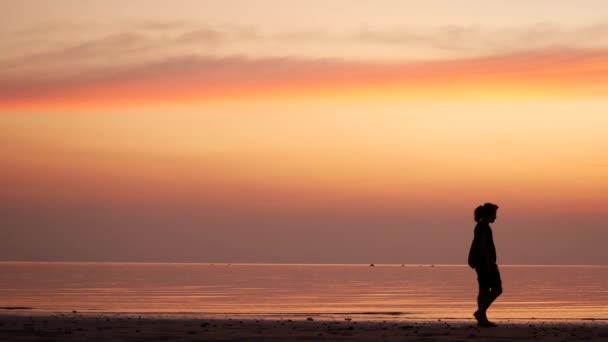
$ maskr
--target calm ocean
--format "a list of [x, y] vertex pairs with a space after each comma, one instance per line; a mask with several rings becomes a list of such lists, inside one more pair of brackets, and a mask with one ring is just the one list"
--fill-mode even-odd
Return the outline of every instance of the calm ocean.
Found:
[[[311, 315], [322, 318], [348, 317], [370, 319], [455, 319], [470, 318], [475, 308], [477, 285], [474, 271], [465, 266], [393, 265], [315, 265], [246, 264], [81, 263], [34, 263], [0, 262], [0, 307], [31, 307], [27, 312], [114, 312], [169, 315], [179, 314], [224, 316], [288, 316]], [[501, 266], [504, 294], [497, 301], [489, 314], [494, 319], [608, 319], [608, 266]]]

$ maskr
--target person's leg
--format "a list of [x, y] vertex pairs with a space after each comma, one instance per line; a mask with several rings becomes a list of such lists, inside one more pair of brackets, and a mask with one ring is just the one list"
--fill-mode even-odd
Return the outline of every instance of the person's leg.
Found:
[[488, 307], [503, 293], [502, 284], [500, 273], [498, 269], [498, 266], [495, 266], [492, 272], [490, 281], [491, 285], [490, 298], [488, 303]]
[[487, 321], [486, 313], [493, 300], [493, 295], [489, 287], [481, 286], [480, 285], [477, 299], [478, 309], [474, 314], [474, 315], [478, 322]]
[[495, 287], [497, 288], [493, 288], [490, 292], [488, 307], [503, 293], [502, 287]]
[[488, 308], [491, 303], [491, 285], [490, 281], [491, 277], [489, 272], [485, 272], [480, 269], [476, 269], [479, 290], [477, 298], [478, 310], [474, 314], [474, 316], [478, 322], [482, 322], [487, 320], [486, 316], [486, 312]]
[[[490, 285], [490, 289], [486, 304], [487, 304], [486, 311], [492, 304], [503, 292], [502, 287], [502, 283], [499, 271], [497, 266], [495, 266], [488, 279], [488, 285]], [[485, 326], [489, 326], [492, 327], [497, 326], [488, 320], [486, 315]]]
[[502, 293], [502, 288], [496, 288], [488, 291], [480, 291], [478, 298], [478, 311], [474, 313], [474, 315], [478, 322], [478, 326], [483, 327], [494, 327], [498, 326], [487, 318], [487, 310], [498, 296]]

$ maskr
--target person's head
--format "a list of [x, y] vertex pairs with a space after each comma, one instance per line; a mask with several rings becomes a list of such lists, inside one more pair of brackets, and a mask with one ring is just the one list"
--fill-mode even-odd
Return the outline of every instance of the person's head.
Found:
[[491, 203], [485, 203], [485, 204], [477, 207], [474, 212], [474, 218], [476, 222], [486, 222], [491, 223], [495, 222], [498, 208], [500, 208], [496, 205]]

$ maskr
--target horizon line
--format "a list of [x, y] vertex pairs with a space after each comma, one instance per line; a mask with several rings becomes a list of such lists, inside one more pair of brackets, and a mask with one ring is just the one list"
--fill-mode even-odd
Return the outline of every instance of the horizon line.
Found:
[[[313, 266], [356, 266], [375, 267], [379, 266], [402, 267], [470, 267], [466, 264], [432, 263], [310, 263], [276, 262], [203, 262], [181, 261], [61, 261], [55, 260], [51, 261], [39, 260], [35, 261], [29, 260], [0, 260], [0, 264], [16, 263], [27, 264], [46, 264], [50, 263], [59, 264], [155, 264], [159, 265], [180, 264], [186, 265], [190, 264], [216, 266]], [[534, 267], [603, 267], [608, 266], [608, 264], [499, 264], [499, 266]]]

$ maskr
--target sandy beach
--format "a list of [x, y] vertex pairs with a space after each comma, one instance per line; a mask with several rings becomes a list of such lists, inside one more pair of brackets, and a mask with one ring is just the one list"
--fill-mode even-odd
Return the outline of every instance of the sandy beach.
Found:
[[477, 328], [472, 322], [463, 322], [437, 321], [433, 322], [391, 321], [317, 320], [313, 318], [295, 319], [276, 318], [246, 319], [162, 318], [124, 314], [84, 315], [77, 313], [49, 315], [26, 315], [4, 314], [0, 315], [0, 341], [83, 341], [87, 340], [104, 341], [430, 341], [464, 341], [468, 340], [487, 341], [608, 341], [608, 323], [595, 321], [585, 322], [502, 322], [498, 328]]

